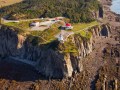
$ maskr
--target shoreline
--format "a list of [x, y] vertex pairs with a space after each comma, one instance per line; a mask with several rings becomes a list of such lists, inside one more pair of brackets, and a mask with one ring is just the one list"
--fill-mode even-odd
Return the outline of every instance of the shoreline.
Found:
[[[120, 22], [116, 22], [115, 20], [117, 20], [114, 18], [119, 17], [119, 16], [110, 10], [110, 1], [100, 0], [101, 5], [102, 4], [104, 12], [105, 17], [101, 20], [104, 22], [106, 22], [110, 24], [111, 28], [112, 28], [110, 32], [111, 32], [110, 37], [106, 38], [107, 37], [95, 37], [95, 40], [93, 40], [94, 48], [92, 52], [87, 57], [83, 59], [84, 62], [82, 63], [83, 65], [84, 70], [80, 73], [76, 73], [76, 71], [75, 70], [73, 78], [67, 78], [69, 79], [64, 78], [61, 80], [53, 80], [51, 79], [49, 80], [41, 76], [31, 67], [27, 67], [26, 64], [23, 64], [19, 62], [11, 60], [12, 61], [6, 62], [8, 61], [7, 58], [5, 62], [5, 60], [1, 61], [1, 72], [0, 89], [5, 87], [6, 88], [16, 89], [27, 90], [27, 89], [34, 90], [46, 89], [47, 90], [54, 89], [52, 90], [59, 89], [61, 90], [66, 88], [66, 90], [71, 89], [77, 88], [79, 89], [85, 87], [86, 90], [92, 90], [96, 89], [97, 85], [97, 81], [99, 85], [103, 86], [104, 84], [102, 80], [102, 77], [101, 79], [97, 76], [101, 75], [99, 71], [105, 67], [107, 62], [107, 60], [102, 58], [106, 58], [105, 55], [106, 55], [105, 53], [103, 57], [103, 50], [107, 50], [105, 49], [109, 46], [114, 46], [119, 42], [115, 41], [115, 37], [117, 36], [117, 31], [116, 27], [120, 27]], [[106, 85], [105, 83], [106, 87], [108, 82], [109, 83], [110, 82], [105, 81]], [[108, 69], [105, 68], [107, 73], [107, 71]], [[110, 76], [106, 74], [108, 77], [109, 77]], [[75, 41], [74, 39], [73, 43]], [[110, 50], [112, 50], [111, 48]], [[110, 78], [106, 78], [108, 79]], [[77, 65], [77, 62], [76, 63]], [[4, 68], [6, 69], [3, 69]]]
[[102, 4], [104, 12], [104, 18], [102, 18], [106, 20], [104, 21], [107, 21], [111, 26], [116, 27], [120, 27], [120, 14], [116, 14], [115, 12], [112, 12], [110, 8], [112, 4], [112, 0], [107, 1], [109, 0], [100, 0], [101, 5]]
[[120, 15], [120, 10], [118, 5], [120, 4], [119, 0], [113, 1], [115, 0], [111, 0], [111, 6], [110, 7], [111, 11], [118, 15]]

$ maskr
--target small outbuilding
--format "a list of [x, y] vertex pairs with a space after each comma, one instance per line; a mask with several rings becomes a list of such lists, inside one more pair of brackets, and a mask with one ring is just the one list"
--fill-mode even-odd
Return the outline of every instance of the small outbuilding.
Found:
[[62, 34], [60, 34], [58, 38], [58, 42], [59, 41], [62, 43], [64, 43], [64, 38]]
[[63, 35], [61, 33], [58, 38], [59, 41], [63, 41], [64, 39], [63, 40]]
[[35, 21], [31, 23], [30, 26], [39, 27], [40, 26], [40, 22], [37, 22]]
[[65, 25], [60, 27], [60, 28], [65, 30], [69, 30], [73, 29], [73, 27], [70, 23], [66, 23]]
[[60, 19], [56, 17], [55, 19], [56, 21]]

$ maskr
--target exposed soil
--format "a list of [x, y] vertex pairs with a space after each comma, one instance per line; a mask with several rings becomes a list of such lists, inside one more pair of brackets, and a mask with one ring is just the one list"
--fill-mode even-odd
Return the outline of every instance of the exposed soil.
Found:
[[6, 6], [10, 5], [21, 2], [22, 1], [24, 0], [0, 0], [0, 8]]

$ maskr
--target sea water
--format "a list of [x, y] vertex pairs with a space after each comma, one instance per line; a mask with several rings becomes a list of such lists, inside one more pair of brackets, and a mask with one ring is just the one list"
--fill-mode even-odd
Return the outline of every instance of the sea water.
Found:
[[120, 14], [120, 0], [112, 0], [111, 11], [115, 12], [116, 14]]

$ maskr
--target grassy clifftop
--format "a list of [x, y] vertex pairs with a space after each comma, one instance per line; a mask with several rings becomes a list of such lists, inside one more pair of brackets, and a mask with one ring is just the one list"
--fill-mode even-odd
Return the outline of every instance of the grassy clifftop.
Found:
[[[38, 37], [42, 44], [45, 44], [50, 42], [56, 39], [56, 38], [55, 36], [62, 31], [59, 29], [59, 26], [63, 25], [59, 22], [56, 23], [51, 26], [50, 28], [43, 31], [39, 30], [38, 31], [34, 30], [31, 31], [29, 25], [32, 21], [21, 21], [18, 23], [12, 22], [4, 23], [5, 25], [10, 26], [16, 28], [18, 28], [20, 32], [23, 31], [25, 31], [22, 33], [26, 33], [30, 35], [31, 36]], [[92, 21], [94, 22], [86, 23], [73, 23], [72, 26], [73, 24], [73, 29], [71, 30], [65, 30], [68, 32], [73, 32], [75, 34], [79, 34], [83, 37], [85, 38], [89, 38], [91, 37], [91, 33], [89, 32], [87, 32], [87, 30], [97, 25], [98, 25], [100, 24], [96, 21]]]

